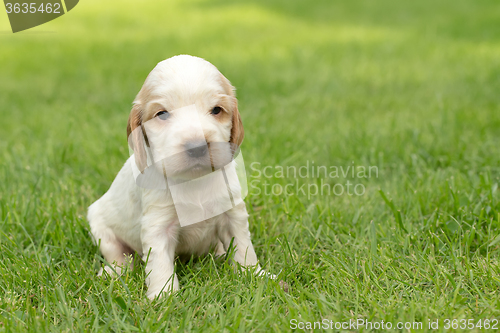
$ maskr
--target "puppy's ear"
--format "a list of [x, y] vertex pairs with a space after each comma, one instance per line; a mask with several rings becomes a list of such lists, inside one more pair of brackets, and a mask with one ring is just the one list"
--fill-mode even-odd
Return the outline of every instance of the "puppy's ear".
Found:
[[141, 173], [146, 169], [147, 165], [147, 155], [145, 149], [145, 141], [143, 133], [142, 124], [142, 113], [141, 104], [137, 103], [133, 107], [130, 114], [127, 126], [127, 134], [129, 146], [133, 149], [135, 158], [136, 165]]
[[232, 116], [232, 126], [231, 131], [230, 142], [234, 144], [238, 147], [242, 144], [244, 137], [244, 131], [242, 122], [240, 114], [238, 110], [238, 102], [235, 95], [235, 88], [231, 84], [227, 78], [220, 74], [220, 79], [223, 87], [227, 95], [232, 97], [232, 103], [233, 103], [232, 107], [233, 111]]
[[244, 137], [244, 130], [240, 114], [238, 110], [238, 105], [236, 98], [235, 99], [232, 118], [232, 124], [230, 142], [238, 146], [238, 148], [242, 144]]

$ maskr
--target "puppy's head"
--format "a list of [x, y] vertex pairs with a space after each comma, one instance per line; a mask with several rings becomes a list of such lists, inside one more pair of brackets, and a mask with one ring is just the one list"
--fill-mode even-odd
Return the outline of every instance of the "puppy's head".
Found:
[[127, 127], [127, 134], [130, 146], [134, 151], [136, 164], [141, 173], [148, 165], [148, 156], [156, 166], [160, 165], [168, 175], [186, 179], [198, 177], [229, 162], [236, 147], [240, 146], [243, 140], [244, 133], [233, 86], [212, 64], [200, 58], [186, 55], [180, 55], [162, 61], [152, 70], [134, 101]]

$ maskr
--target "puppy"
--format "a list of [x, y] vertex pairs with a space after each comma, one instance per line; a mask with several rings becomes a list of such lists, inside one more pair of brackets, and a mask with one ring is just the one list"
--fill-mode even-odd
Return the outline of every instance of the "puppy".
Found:
[[[163, 292], [167, 293], [179, 289], [178, 279], [174, 272], [174, 260], [177, 255], [204, 255], [214, 248], [217, 255], [224, 254], [232, 244], [235, 248], [234, 260], [244, 266], [254, 266], [257, 273], [262, 274], [251, 239], [248, 224], [248, 215], [237, 184], [228, 186], [232, 194], [230, 210], [220, 206], [220, 190], [214, 190], [208, 181], [208, 186], [198, 187], [198, 192], [190, 193], [189, 186], [185, 186], [182, 198], [198, 201], [204, 198], [204, 206], [214, 209], [206, 220], [181, 227], [178, 211], [180, 206], [174, 204], [173, 185], [181, 184], [208, 174], [219, 168], [214, 161], [217, 153], [219, 164], [235, 165], [232, 156], [243, 140], [244, 133], [233, 86], [212, 64], [200, 58], [186, 55], [179, 55], [161, 62], [152, 70], [134, 101], [128, 122], [127, 131], [130, 146], [134, 152], [122, 168], [106, 193], [89, 207], [88, 219], [93, 237], [106, 261], [111, 265], [104, 268], [110, 275], [120, 274], [124, 266], [130, 263], [131, 254], [135, 251], [147, 262], [146, 269], [148, 290], [147, 295], [151, 300]], [[138, 180], [149, 172], [155, 174], [145, 186], [138, 186]], [[219, 149], [206, 149], [220, 145]], [[190, 211], [188, 202], [186, 211]], [[102, 267], [99, 274], [104, 274]], [[211, 216], [222, 211], [219, 215]]]

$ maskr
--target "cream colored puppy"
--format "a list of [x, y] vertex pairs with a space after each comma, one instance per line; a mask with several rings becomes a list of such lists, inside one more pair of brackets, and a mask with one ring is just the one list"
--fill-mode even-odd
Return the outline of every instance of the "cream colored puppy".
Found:
[[[244, 266], [256, 266], [256, 272], [262, 273], [251, 240], [248, 225], [248, 216], [244, 202], [238, 199], [233, 208], [221, 214], [201, 222], [181, 227], [170, 190], [141, 187], [137, 185], [135, 174], [144, 172], [151, 163], [139, 136], [148, 132], [144, 140], [152, 155], [162, 156], [164, 173], [169, 171], [173, 179], [187, 180], [200, 176], [207, 165], [213, 169], [212, 155], [208, 153], [204, 144], [227, 143], [238, 146], [242, 143], [244, 134], [233, 86], [213, 65], [203, 59], [181, 54], [161, 62], [151, 71], [136, 98], [128, 121], [127, 134], [134, 153], [126, 162], [107, 192], [89, 207], [88, 216], [92, 234], [102, 254], [110, 265], [103, 268], [110, 274], [119, 273], [135, 250], [147, 263], [146, 268], [148, 292], [147, 296], [152, 299], [161, 293], [179, 290], [179, 283], [174, 271], [174, 259], [176, 255], [202, 255], [215, 248], [217, 254], [223, 254], [232, 243], [235, 247], [234, 260]], [[185, 110], [189, 106], [194, 106], [203, 135], [193, 129]], [[219, 205], [217, 192], [208, 189], [200, 194], [208, 200], [211, 206]], [[227, 146], [221, 149], [224, 156], [232, 153]], [[151, 136], [151, 131], [146, 131], [145, 126], [154, 129], [158, 135]]]

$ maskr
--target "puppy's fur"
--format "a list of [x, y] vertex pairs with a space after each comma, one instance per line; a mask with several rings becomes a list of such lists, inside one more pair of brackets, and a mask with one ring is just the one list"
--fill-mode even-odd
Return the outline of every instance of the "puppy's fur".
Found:
[[[88, 218], [93, 236], [107, 262], [112, 265], [104, 268], [111, 276], [115, 272], [120, 274], [123, 267], [129, 263], [130, 254], [137, 251], [147, 263], [146, 268], [148, 292], [147, 297], [153, 298], [164, 292], [179, 290], [178, 278], [174, 273], [174, 258], [178, 255], [203, 255], [214, 247], [217, 255], [223, 254], [233, 241], [235, 248], [234, 260], [244, 266], [256, 266], [256, 272], [261, 272], [250, 237], [246, 207], [242, 202], [229, 211], [199, 223], [181, 227], [169, 189], [147, 189], [137, 186], [133, 174], [133, 167], [143, 172], [147, 165], [144, 148], [134, 136], [141, 132], [136, 130], [149, 121], [158, 121], [164, 128], [165, 140], [155, 146], [158, 153], [165, 152], [174, 154], [193, 138], [188, 120], [183, 119], [178, 109], [195, 104], [206, 142], [229, 142], [239, 146], [243, 140], [244, 133], [233, 86], [212, 64], [200, 58], [184, 55], [173, 57], [159, 63], [149, 75], [136, 98], [128, 120], [127, 133], [134, 152], [120, 171], [107, 192], [89, 207]], [[159, 120], [158, 113], [170, 111], [168, 120]], [[215, 107], [220, 107], [220, 113], [211, 112]], [[190, 161], [183, 161], [186, 166]]]

